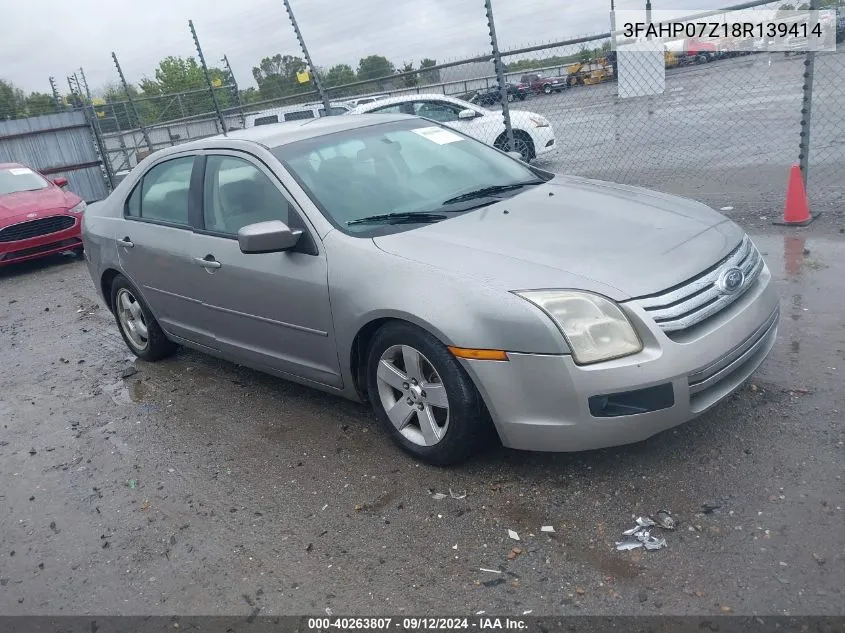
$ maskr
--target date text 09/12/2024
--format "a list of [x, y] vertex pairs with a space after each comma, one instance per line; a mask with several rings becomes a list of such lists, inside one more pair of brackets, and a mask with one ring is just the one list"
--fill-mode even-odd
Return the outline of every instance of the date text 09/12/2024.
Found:
[[404, 617], [400, 618], [380, 617], [321, 617], [308, 619], [308, 629], [312, 631], [368, 631], [398, 629], [404, 631], [450, 630], [525, 630], [529, 627], [524, 620], [518, 618], [477, 616], [473, 618], [459, 617]]

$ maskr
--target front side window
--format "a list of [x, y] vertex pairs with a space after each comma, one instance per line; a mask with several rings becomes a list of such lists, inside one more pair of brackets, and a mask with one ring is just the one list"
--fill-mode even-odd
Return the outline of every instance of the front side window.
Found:
[[127, 202], [126, 211], [128, 216], [166, 223], [189, 226], [188, 205], [191, 176], [195, 159], [192, 155], [166, 161], [155, 165], [144, 175], [140, 185], [136, 187]]
[[37, 173], [26, 167], [15, 167], [11, 168], [0, 169], [0, 195], [4, 195], [21, 192], [42, 190], [49, 187], [49, 183]]
[[443, 205], [446, 201], [456, 196], [485, 187], [536, 182], [539, 177], [527, 167], [487, 145], [447, 129], [415, 118], [338, 132], [278, 147], [272, 150], [326, 216], [345, 232], [367, 231], [366, 225], [348, 225], [350, 221], [377, 214], [454, 211], [454, 207]]
[[398, 104], [389, 105], [374, 109], [369, 112], [375, 113], [402, 114], [413, 114], [413, 109], [410, 103], [396, 103]]
[[458, 120], [458, 115], [464, 108], [452, 103], [439, 101], [420, 101], [414, 103], [414, 114], [440, 122], [448, 122]]
[[290, 224], [290, 203], [267, 175], [252, 163], [238, 157], [219, 155], [212, 155], [207, 158], [205, 174], [203, 215], [205, 229], [211, 232], [235, 236], [242, 227], [264, 221], [277, 220]]

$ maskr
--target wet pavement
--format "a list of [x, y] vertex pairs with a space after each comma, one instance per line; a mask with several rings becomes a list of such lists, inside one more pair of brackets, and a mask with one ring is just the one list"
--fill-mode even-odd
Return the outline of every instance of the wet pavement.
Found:
[[[443, 469], [421, 465], [398, 451], [376, 427], [366, 408], [187, 350], [158, 364], [132, 363], [110, 315], [99, 303], [82, 261], [57, 257], [0, 272], [0, 614], [325, 614], [465, 614], [474, 612], [553, 614], [842, 614], [845, 601], [845, 483], [843, 479], [845, 340], [845, 237], [814, 224], [807, 229], [773, 229], [753, 235], [778, 280], [783, 316], [776, 348], [749, 384], [711, 414], [634, 446], [577, 454], [553, 455], [494, 449], [462, 467]], [[665, 550], [618, 552], [613, 546], [637, 516], [670, 510], [679, 524], [674, 531], [656, 530], [668, 541]]]

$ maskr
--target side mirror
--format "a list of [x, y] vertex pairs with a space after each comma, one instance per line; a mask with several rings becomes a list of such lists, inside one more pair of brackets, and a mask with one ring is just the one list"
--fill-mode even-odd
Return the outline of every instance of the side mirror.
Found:
[[56, 185], [60, 187], [64, 187], [68, 185], [68, 179], [63, 177], [54, 178], [52, 182]]
[[517, 160], [522, 161], [523, 161], [523, 157], [521, 153], [520, 152], [512, 151], [508, 151], [507, 154], [508, 155]]
[[459, 112], [458, 117], [460, 119], [474, 119], [477, 115], [476, 111], [470, 109], [466, 109]]
[[238, 233], [238, 241], [241, 252], [248, 254], [257, 254], [279, 252], [290, 250], [297, 244], [302, 234], [302, 230], [292, 230], [283, 222], [275, 220], [252, 224], [242, 227]]

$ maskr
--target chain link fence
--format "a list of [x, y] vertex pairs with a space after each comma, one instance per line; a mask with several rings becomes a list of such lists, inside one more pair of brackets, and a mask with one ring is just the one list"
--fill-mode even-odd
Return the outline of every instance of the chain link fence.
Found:
[[[283, 121], [381, 111], [408, 113], [428, 117], [502, 149], [516, 151], [539, 166], [555, 171], [651, 188], [692, 197], [719, 208], [729, 207], [776, 215], [782, 205], [789, 168], [801, 163], [813, 206], [840, 209], [845, 193], [845, 52], [797, 54], [761, 51], [751, 42], [743, 49], [715, 51], [667, 46], [661, 74], [614, 49], [609, 32], [526, 46], [526, 33], [513, 27], [520, 12], [538, 18], [533, 4], [516, 5], [512, 0], [455, 0], [475, 18], [453, 27], [444, 37], [471, 42], [478, 54], [448, 60], [425, 48], [435, 35], [422, 21], [414, 30], [389, 35], [409, 38], [420, 51], [420, 60], [398, 63], [367, 53], [370, 45], [367, 19], [348, 27], [360, 35], [343, 43], [350, 62], [321, 67], [320, 60], [331, 55], [322, 28], [332, 16], [296, 22], [297, 3], [268, 6], [274, 25], [293, 24], [285, 53], [264, 58], [252, 71], [257, 88], [239, 86], [224, 54], [224, 67], [208, 67], [193, 22], [187, 31], [198, 54], [190, 58], [166, 57], [184, 76], [193, 78], [190, 89], [167, 93], [156, 80], [127, 81], [113, 53], [117, 82], [99, 99], [92, 99], [77, 81], [69, 103], [55, 99], [44, 108], [87, 107], [112, 186], [148, 153], [192, 139]], [[3, 111], [0, 99], [0, 118], [32, 114], [27, 108]], [[781, 8], [780, 2], [745, 2], [762, 10]], [[505, 19], [492, 15], [502, 5], [507, 10]], [[218, 60], [224, 51], [212, 50], [208, 57]]]

